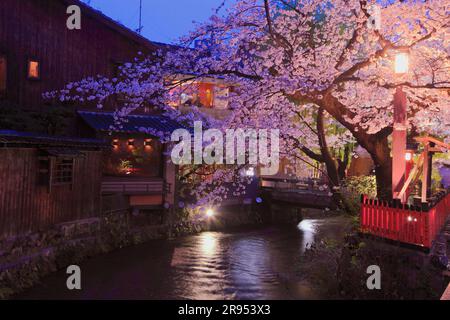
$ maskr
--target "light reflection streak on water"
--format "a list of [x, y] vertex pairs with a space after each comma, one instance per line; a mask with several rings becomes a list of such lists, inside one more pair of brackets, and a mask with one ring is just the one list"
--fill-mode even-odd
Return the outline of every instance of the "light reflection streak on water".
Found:
[[314, 241], [314, 237], [316, 233], [316, 229], [319, 225], [319, 221], [317, 220], [309, 219], [305, 219], [300, 222], [297, 227], [303, 233], [302, 242], [302, 252], [304, 252], [305, 251], [307, 247], [311, 246]]
[[223, 240], [223, 234], [216, 232], [205, 232], [194, 237], [195, 241], [187, 246], [186, 250], [183, 250], [181, 257], [177, 257], [183, 262], [177, 265], [177, 288], [184, 299], [223, 299], [223, 284], [225, 275], [223, 269], [219, 267], [223, 260], [223, 253], [219, 244], [219, 240]]
[[211, 232], [206, 232], [202, 234], [201, 235], [201, 241], [200, 239], [201, 245], [201, 250], [204, 256], [212, 256], [216, 253], [218, 240], [216, 234]]

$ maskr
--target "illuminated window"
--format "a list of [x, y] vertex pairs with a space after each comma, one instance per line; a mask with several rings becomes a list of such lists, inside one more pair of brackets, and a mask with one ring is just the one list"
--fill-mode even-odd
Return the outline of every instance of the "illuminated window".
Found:
[[214, 99], [213, 94], [214, 86], [213, 84], [205, 83], [200, 83], [199, 86], [199, 90], [200, 102], [202, 106], [210, 108], [213, 107], [213, 103]]
[[5, 95], [6, 91], [7, 71], [7, 61], [5, 56], [4, 55], [0, 55], [0, 97], [4, 95]]
[[40, 65], [39, 61], [35, 60], [29, 60], [28, 63], [28, 68], [27, 72], [29, 80], [30, 79], [40, 79]]

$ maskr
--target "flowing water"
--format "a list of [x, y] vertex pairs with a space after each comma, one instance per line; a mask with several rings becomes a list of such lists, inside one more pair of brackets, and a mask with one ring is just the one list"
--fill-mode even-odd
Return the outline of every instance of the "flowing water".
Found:
[[309, 244], [314, 241], [316, 228], [323, 220], [303, 220], [298, 226], [284, 227], [272, 226], [253, 229], [240, 229], [229, 232], [207, 232], [171, 240], [157, 240], [144, 244], [115, 251], [86, 261], [80, 264], [82, 290], [69, 291], [66, 286], [67, 275], [64, 270], [55, 273], [43, 279], [42, 283], [19, 296], [20, 299], [302, 299], [315, 298], [299, 268], [305, 248]]

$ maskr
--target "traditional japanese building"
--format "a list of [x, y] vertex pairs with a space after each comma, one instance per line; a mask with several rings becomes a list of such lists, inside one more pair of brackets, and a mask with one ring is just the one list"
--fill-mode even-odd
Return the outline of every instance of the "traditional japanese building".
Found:
[[[99, 75], [108, 76], [113, 76], [121, 64], [132, 60], [137, 56], [138, 52], [149, 53], [158, 49], [158, 45], [146, 39], [99, 12], [77, 0], [25, 0], [21, 1], [11, 0], [2, 0], [0, 4], [0, 90], [3, 100], [7, 100], [24, 108], [39, 110], [48, 103], [41, 95], [46, 92], [57, 89], [61, 89], [66, 84], [72, 81], [78, 81], [86, 77]], [[68, 17], [67, 8], [71, 5], [78, 5], [81, 10], [81, 29], [69, 30], [66, 25]]]
[[[170, 208], [174, 202], [175, 167], [163, 157], [165, 147], [155, 137], [141, 133], [139, 127], [156, 129], [173, 130], [177, 124], [158, 115], [153, 115], [147, 110], [139, 110], [140, 116], [129, 116], [129, 126], [124, 130], [110, 130], [114, 121], [111, 112], [120, 107], [120, 101], [113, 101], [100, 110], [81, 104], [56, 104], [43, 98], [43, 93], [64, 88], [66, 84], [92, 76], [100, 75], [110, 77], [116, 73], [120, 65], [134, 59], [139, 53], [149, 54], [167, 45], [152, 42], [83, 3], [77, 0], [1, 0], [0, 5], [0, 130], [16, 130], [49, 134], [68, 137], [81, 137], [85, 139], [101, 139], [110, 147], [103, 151], [101, 166], [91, 168], [90, 174], [99, 178], [98, 183], [90, 183], [88, 177], [84, 180], [94, 203], [88, 213], [103, 210], [109, 212], [133, 209], [135, 213], [142, 209], [157, 208]], [[81, 29], [70, 30], [66, 25], [69, 15], [66, 8], [76, 4], [81, 10]], [[83, 199], [78, 200], [65, 203], [77, 210], [85, 206]], [[34, 160], [24, 152], [17, 153], [18, 162]], [[35, 193], [19, 193], [26, 201], [34, 201]], [[66, 196], [76, 198], [76, 190], [70, 188], [64, 191]], [[56, 185], [50, 189], [50, 195], [59, 193], [63, 187]], [[0, 215], [4, 215], [6, 210], [9, 206], [0, 206]], [[56, 206], [57, 215], [68, 208]], [[69, 213], [62, 220], [78, 217]], [[72, 144], [69, 148], [74, 152], [81, 152]], [[7, 158], [0, 160], [6, 167]], [[14, 212], [26, 209], [18, 206]], [[5, 170], [2, 174], [8, 175], [11, 171]], [[3, 195], [6, 187], [0, 186]], [[105, 205], [100, 208], [101, 199]], [[81, 176], [89, 175], [85, 171]], [[37, 182], [32, 179], [27, 183]]]
[[[137, 110], [125, 120], [127, 124], [123, 129], [112, 129], [114, 122], [113, 112], [122, 107], [120, 99], [112, 99], [101, 110], [90, 104], [49, 101], [43, 97], [44, 93], [64, 88], [65, 84], [98, 75], [114, 77], [121, 65], [134, 59], [139, 54], [148, 55], [160, 49], [169, 50], [172, 46], [151, 41], [78, 0], [1, 0], [0, 5], [0, 129], [21, 131], [87, 139], [101, 139], [110, 147], [102, 152], [101, 181], [96, 192], [102, 195], [102, 212], [118, 212], [126, 210], [137, 213], [157, 208], [165, 210], [176, 206], [176, 177], [178, 169], [169, 161], [164, 153], [167, 147], [154, 136], [142, 133], [141, 127], [169, 132], [181, 126], [175, 122], [153, 113], [150, 107]], [[172, 107], [187, 112], [193, 105], [205, 113], [221, 119], [229, 115], [228, 100], [230, 86], [218, 78], [203, 78], [184, 83], [189, 88]], [[67, 28], [68, 8], [71, 4], [81, 8], [81, 30]]]
[[0, 130], [0, 239], [47, 229], [52, 226], [66, 222], [78, 220], [84, 220], [100, 216], [101, 209], [101, 196], [99, 191], [102, 183], [102, 151], [109, 146], [101, 140], [60, 137], [12, 131]]

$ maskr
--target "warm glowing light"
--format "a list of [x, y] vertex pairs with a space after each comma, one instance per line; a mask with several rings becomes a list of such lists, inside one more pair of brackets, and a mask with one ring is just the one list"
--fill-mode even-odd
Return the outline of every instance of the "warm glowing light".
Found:
[[146, 139], [144, 143], [145, 146], [147, 147], [151, 147], [151, 144], [152, 140], [150, 139]]
[[40, 74], [39, 63], [38, 61], [30, 60], [28, 64], [28, 78], [33, 79], [38, 79], [40, 78]]
[[409, 57], [407, 53], [405, 52], [400, 52], [395, 55], [395, 73], [400, 74], [407, 73], [409, 68]]
[[203, 254], [208, 256], [214, 254], [216, 250], [217, 244], [217, 238], [214, 233], [208, 233], [210, 232], [202, 234], [201, 239], [201, 249]]
[[133, 147], [134, 145], [134, 139], [129, 139], [128, 141], [128, 145], [129, 147]]
[[255, 173], [255, 169], [252, 167], [248, 168], [245, 172], [246, 176], [250, 177], [254, 177]]
[[405, 160], [407, 161], [411, 161], [412, 159], [412, 153], [410, 152], [406, 152], [405, 155]]
[[407, 219], [408, 222], [412, 222], [413, 220], [414, 219], [410, 216], [408, 216]]
[[119, 140], [118, 139], [114, 139], [112, 143], [112, 144], [114, 148], [118, 148], [119, 146]]
[[302, 251], [304, 251], [310, 246], [314, 243], [314, 239], [317, 231], [317, 227], [319, 226], [318, 220], [306, 219], [300, 222], [297, 227], [303, 234], [302, 247]]
[[206, 211], [206, 215], [209, 217], [211, 217], [215, 215], [215, 213], [213, 209], [209, 209]]

